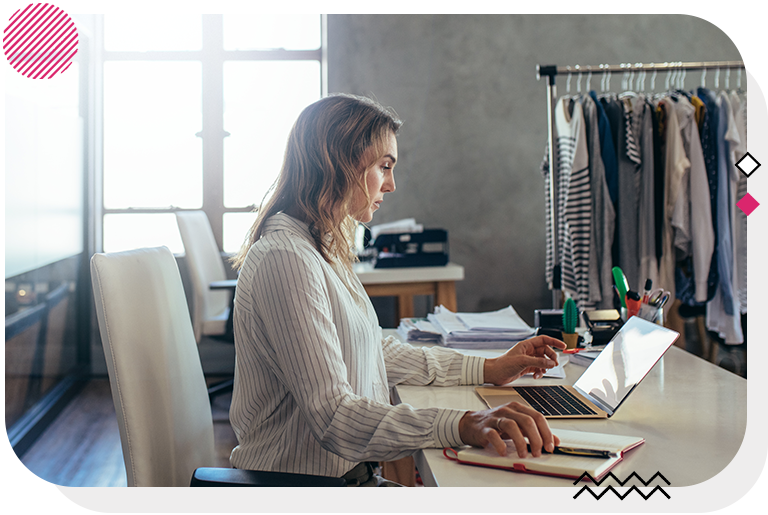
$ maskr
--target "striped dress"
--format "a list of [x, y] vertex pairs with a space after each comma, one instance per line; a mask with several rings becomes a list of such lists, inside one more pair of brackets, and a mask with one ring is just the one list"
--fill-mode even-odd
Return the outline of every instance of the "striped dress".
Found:
[[417, 348], [390, 337], [384, 339], [373, 307], [357, 277], [342, 265], [329, 265], [316, 250], [306, 224], [280, 212], [267, 221], [264, 234], [250, 249], [237, 282], [234, 318], [236, 357], [234, 392], [229, 417], [239, 443], [229, 458], [235, 468], [334, 476], [341, 476], [363, 461], [389, 461], [412, 454], [416, 449], [462, 445], [457, 426], [465, 411], [439, 408], [416, 409], [406, 405], [391, 406], [388, 391], [396, 384], [451, 386], [482, 383], [484, 358], [468, 357], [445, 348]]

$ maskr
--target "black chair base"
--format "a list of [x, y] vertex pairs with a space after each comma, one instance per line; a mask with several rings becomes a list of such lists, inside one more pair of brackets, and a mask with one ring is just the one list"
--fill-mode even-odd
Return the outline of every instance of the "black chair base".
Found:
[[276, 472], [243, 470], [223, 468], [202, 467], [195, 470], [190, 483], [190, 487], [347, 487], [345, 479], [332, 477]]
[[233, 387], [234, 379], [227, 379], [209, 386], [207, 390], [208, 392], [209, 398], [212, 402], [215, 397], [223, 394], [232, 393]]

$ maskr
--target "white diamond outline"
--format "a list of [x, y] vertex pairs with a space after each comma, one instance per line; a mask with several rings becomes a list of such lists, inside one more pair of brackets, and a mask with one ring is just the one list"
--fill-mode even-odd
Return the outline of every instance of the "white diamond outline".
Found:
[[[746, 177], [750, 177], [761, 165], [751, 154], [750, 152], [746, 152], [742, 157], [735, 165]], [[742, 168], [741, 163], [745, 161], [748, 157], [751, 162], [755, 165], [750, 172], [744, 171], [746, 170]]]

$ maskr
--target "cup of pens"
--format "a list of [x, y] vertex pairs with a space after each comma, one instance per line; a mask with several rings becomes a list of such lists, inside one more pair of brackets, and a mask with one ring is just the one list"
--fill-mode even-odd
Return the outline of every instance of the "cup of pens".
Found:
[[660, 288], [653, 290], [651, 278], [646, 280], [644, 289], [642, 295], [639, 293], [630, 289], [628, 282], [622, 271], [619, 267], [613, 267], [613, 273], [615, 282], [614, 289], [616, 295], [615, 299], [623, 321], [633, 316], [638, 316], [646, 320], [662, 325], [664, 324], [664, 314], [663, 309], [670, 296], [669, 292]]
[[646, 282], [646, 289], [642, 298], [642, 302], [641, 307], [638, 313], [640, 317], [660, 325], [664, 325], [664, 313], [663, 308], [669, 299], [670, 295], [669, 291], [664, 290], [660, 288], [650, 291], [650, 280]]

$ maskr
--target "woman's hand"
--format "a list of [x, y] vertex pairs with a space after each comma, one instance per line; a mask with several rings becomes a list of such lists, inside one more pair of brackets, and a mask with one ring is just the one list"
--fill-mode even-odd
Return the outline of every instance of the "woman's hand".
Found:
[[555, 445], [559, 445], [559, 439], [553, 435], [544, 416], [531, 408], [517, 402], [512, 402], [493, 409], [480, 411], [468, 412], [460, 419], [459, 426], [460, 437], [465, 444], [481, 447], [492, 446], [500, 456], [507, 456], [507, 447], [504, 439], [512, 439], [519, 458], [526, 458], [528, 453], [527, 448], [529, 443], [532, 455], [536, 457], [541, 456], [542, 449], [553, 453]]
[[546, 370], [557, 365], [557, 355], [552, 347], [562, 350], [566, 348], [565, 342], [545, 335], [541, 335], [536, 337], [522, 341], [497, 358], [490, 358], [485, 361], [484, 374], [485, 382], [500, 385], [508, 383], [528, 373], [533, 373], [536, 379], [542, 377]]

